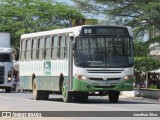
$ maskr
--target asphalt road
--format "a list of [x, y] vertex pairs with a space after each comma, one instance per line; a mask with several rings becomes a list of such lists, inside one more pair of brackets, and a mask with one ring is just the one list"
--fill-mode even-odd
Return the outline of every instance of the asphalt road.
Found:
[[[38, 111], [42, 111], [42, 114], [46, 111], [45, 115], [43, 119], [53, 119], [50, 117], [45, 117], [47, 113], [48, 116], [49, 115], [56, 117], [56, 120], [64, 120], [62, 119], [69, 120], [90, 120], [90, 119], [94, 120], [98, 120], [105, 119], [103, 120], [110, 119], [127, 120], [134, 119], [132, 120], [141, 119], [145, 119], [151, 120], [151, 117], [140, 117], [128, 117], [117, 117], [122, 115], [120, 114], [124, 114], [121, 116], [123, 116], [134, 113], [133, 112], [144, 113], [145, 115], [145, 111], [155, 112], [159, 111], [158, 115], [159, 113], [160, 115], [160, 101], [156, 100], [148, 99], [140, 97], [129, 98], [125, 98], [122, 96], [120, 96], [119, 102], [115, 104], [111, 104], [109, 101], [107, 96], [103, 97], [94, 96], [90, 96], [88, 101], [84, 103], [64, 103], [62, 100], [62, 96], [60, 95], [50, 95], [49, 100], [46, 101], [42, 100], [39, 101], [33, 100], [33, 96], [31, 92], [18, 93], [16, 92], [6, 93], [2, 91], [0, 91], [0, 111], [10, 111], [14, 112], [16, 111], [20, 112], [29, 111], [33, 111], [37, 112]], [[67, 116], [64, 114], [69, 114], [69, 116], [65, 117], [62, 115]], [[154, 120], [160, 118], [158, 117], [154, 117]], [[41, 118], [31, 118], [34, 119], [38, 120]], [[111, 117], [106, 117], [108, 113]], [[18, 117], [14, 117], [14, 119], [18, 119]], [[77, 114], [79, 115], [75, 117], [76, 113]], [[27, 119], [29, 118], [24, 118]]]

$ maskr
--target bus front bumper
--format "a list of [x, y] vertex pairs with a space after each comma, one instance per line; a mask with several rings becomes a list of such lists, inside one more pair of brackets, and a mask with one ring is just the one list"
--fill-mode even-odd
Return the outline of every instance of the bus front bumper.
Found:
[[133, 89], [133, 79], [126, 80], [119, 82], [115, 83], [103, 84], [100, 82], [99, 83], [95, 82], [89, 82], [86, 80], [79, 80], [78, 78], [74, 78], [73, 81], [73, 91], [87, 92], [100, 91], [108, 91], [112, 90], [119, 91], [132, 91]]

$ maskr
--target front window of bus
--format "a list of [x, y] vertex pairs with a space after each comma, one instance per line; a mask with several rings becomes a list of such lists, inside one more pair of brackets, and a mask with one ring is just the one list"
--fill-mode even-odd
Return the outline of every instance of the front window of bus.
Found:
[[75, 64], [80, 67], [125, 67], [129, 66], [128, 67], [133, 65], [133, 42], [131, 38], [129, 37], [113, 37], [93, 38], [89, 38], [79, 37], [77, 38], [76, 39], [75, 58]]
[[11, 62], [11, 54], [1, 53], [0, 54], [0, 62]]

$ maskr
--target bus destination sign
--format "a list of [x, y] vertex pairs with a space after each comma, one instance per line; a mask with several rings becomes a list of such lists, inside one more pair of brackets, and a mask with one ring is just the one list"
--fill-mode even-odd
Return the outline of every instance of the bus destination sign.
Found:
[[128, 35], [127, 28], [121, 27], [84, 27], [82, 30], [82, 34], [85, 35]]

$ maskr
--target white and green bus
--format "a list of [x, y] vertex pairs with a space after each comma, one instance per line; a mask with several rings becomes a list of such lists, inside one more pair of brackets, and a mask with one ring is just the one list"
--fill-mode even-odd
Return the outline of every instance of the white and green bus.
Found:
[[82, 25], [84, 26], [70, 27], [72, 28], [59, 29], [48, 31], [39, 32], [27, 34], [22, 34], [20, 42], [20, 83], [24, 90], [33, 90], [34, 99], [39, 100], [43, 100], [48, 99], [50, 93], [62, 93], [64, 102], [70, 102], [73, 100], [84, 101], [88, 99], [88, 96], [95, 95], [104, 96], [108, 95], [110, 103], [114, 103], [118, 102], [120, 91], [129, 91], [133, 90], [134, 70], [133, 65], [134, 61], [133, 56], [133, 36], [131, 27], [119, 26], [95, 25]]

